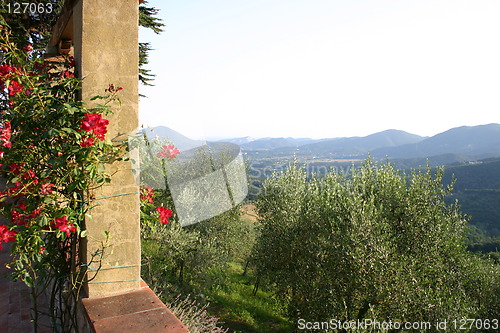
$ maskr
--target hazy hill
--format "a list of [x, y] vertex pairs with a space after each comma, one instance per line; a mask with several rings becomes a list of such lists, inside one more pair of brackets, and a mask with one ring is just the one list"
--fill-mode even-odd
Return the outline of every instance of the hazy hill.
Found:
[[286, 138], [264, 138], [258, 139], [254, 141], [242, 144], [242, 148], [245, 150], [269, 150], [279, 148], [292, 147], [296, 147], [304, 145], [310, 143], [318, 142], [322, 140], [316, 140], [308, 138], [293, 138], [290, 137]]
[[415, 143], [411, 143], [397, 147], [388, 147], [377, 149], [372, 152], [372, 156], [379, 158], [384, 158], [387, 156], [390, 158], [410, 158], [427, 157], [445, 154], [458, 154], [472, 156], [479, 158], [484, 158], [494, 156], [500, 156], [500, 124], [490, 124], [486, 125], [457, 127]]
[[[384, 147], [392, 147], [422, 141], [424, 137], [398, 130], [391, 129], [362, 137], [353, 137], [334, 139], [303, 145], [297, 149], [297, 154], [301, 155], [316, 154], [328, 154], [336, 156], [348, 156], [364, 154], [374, 149]], [[274, 150], [278, 153], [293, 152], [289, 149], [286, 148]]]
[[149, 140], [151, 140], [157, 137], [161, 138], [166, 139], [176, 146], [180, 151], [188, 150], [202, 145], [204, 141], [198, 140], [194, 140], [187, 137], [183, 135], [176, 131], [164, 126], [156, 126], [158, 127], [148, 128], [142, 130], [146, 135]]

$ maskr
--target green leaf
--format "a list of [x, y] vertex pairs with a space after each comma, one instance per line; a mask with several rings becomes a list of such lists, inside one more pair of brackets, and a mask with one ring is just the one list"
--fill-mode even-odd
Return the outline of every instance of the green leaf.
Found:
[[53, 128], [47, 131], [47, 135], [50, 137], [55, 136], [59, 134], [59, 131], [56, 129]]
[[70, 192], [71, 192], [77, 187], [78, 183], [77, 182], [73, 182], [71, 183], [67, 186], [67, 190]]
[[48, 220], [46, 216], [39, 216], [37, 219], [38, 225], [40, 226], [44, 226], [48, 225]]
[[48, 196], [46, 196], [45, 198], [44, 196], [43, 202], [46, 204], [52, 204], [54, 201], [54, 199]]

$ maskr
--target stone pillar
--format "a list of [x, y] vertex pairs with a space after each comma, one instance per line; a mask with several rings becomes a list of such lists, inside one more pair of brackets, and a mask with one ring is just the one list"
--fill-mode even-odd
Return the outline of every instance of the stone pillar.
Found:
[[[89, 108], [92, 104], [91, 97], [104, 94], [104, 90], [111, 84], [124, 89], [119, 93], [121, 107], [117, 103], [112, 106], [114, 113], [106, 117], [109, 121], [107, 138], [118, 140], [127, 139], [127, 135], [138, 127], [138, 0], [79, 0], [73, 9], [73, 23], [75, 55], [78, 76], [84, 79], [82, 86], [82, 99]], [[109, 245], [102, 254], [101, 268], [95, 278], [87, 283], [87, 296], [91, 298], [113, 295], [140, 288], [140, 220], [139, 189], [135, 181], [130, 162], [117, 162], [109, 167], [108, 171], [113, 174], [111, 182], [95, 193], [98, 205], [90, 211], [92, 218], [85, 221], [89, 236], [82, 243], [82, 255], [84, 262], [89, 263], [94, 255], [102, 249], [102, 244], [106, 242], [105, 231], [110, 232]], [[98, 267], [99, 257], [94, 257], [95, 263], [91, 263], [88, 277], [92, 278]]]

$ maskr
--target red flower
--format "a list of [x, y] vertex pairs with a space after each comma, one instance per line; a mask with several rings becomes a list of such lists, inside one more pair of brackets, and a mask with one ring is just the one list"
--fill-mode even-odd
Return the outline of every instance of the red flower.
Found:
[[55, 223], [53, 223], [53, 227], [58, 228], [61, 232], [66, 233], [66, 234], [69, 238], [71, 232], [76, 232], [76, 226], [73, 224], [68, 224], [68, 222], [66, 216], [64, 216], [60, 218], [56, 218]]
[[5, 64], [0, 66], [0, 76], [3, 77], [8, 76], [6, 75], [10, 74], [11, 70], [12, 67], [8, 65]]
[[27, 46], [23, 47], [23, 49], [29, 52], [33, 51], [33, 49], [32, 44], [28, 44]]
[[158, 211], [160, 218], [160, 222], [163, 224], [168, 224], [168, 218], [172, 216], [173, 215], [172, 211], [164, 207], [163, 207], [159, 206], [161, 207], [156, 207], [157, 212]]
[[68, 66], [72, 68], [75, 67], [76, 63], [75, 58], [71, 56], [70, 58], [69, 56], [69, 61]]
[[0, 242], [4, 242], [5, 243], [16, 240], [15, 235], [17, 234], [16, 231], [12, 230], [9, 230], [7, 226], [5, 225], [0, 225]]
[[95, 143], [94, 139], [91, 137], [87, 137], [79, 144], [83, 147], [86, 147], [94, 145]]
[[21, 92], [24, 87], [23, 85], [19, 83], [15, 80], [11, 80], [9, 86], [8, 85], [9, 95], [11, 95], [11, 96], [16, 94], [20, 92]]
[[71, 233], [72, 232], [76, 232], [76, 226], [73, 224], [70, 224], [66, 225], [61, 225], [58, 227], [60, 231], [66, 233], [67, 237], [70, 237]]
[[82, 123], [81, 122], [80, 130], [91, 132], [96, 135], [99, 140], [104, 140], [104, 136], [107, 132], [107, 127], [106, 127], [109, 123], [108, 119], [103, 119], [101, 114], [95, 113], [85, 113], [85, 118], [81, 119]]
[[15, 174], [16, 174], [20, 173], [21, 169], [24, 165], [24, 163], [18, 164], [13, 163], [9, 165], [11, 171]]
[[113, 84], [110, 84], [108, 88], [104, 90], [106, 91], [104, 92], [108, 92], [112, 93], [117, 92], [123, 90], [123, 87], [121, 87], [115, 88]]
[[1, 66], [0, 67], [0, 77], [4, 77], [7, 78], [11, 77], [11, 73], [20, 73], [21, 71], [17, 68], [16, 67], [5, 64]]
[[163, 145], [162, 148], [164, 150], [160, 152], [156, 155], [159, 157], [176, 158], [176, 155], [180, 153], [180, 151], [172, 145], [171, 144], [169, 145]]
[[146, 201], [150, 203], [152, 203], [154, 202], [153, 197], [155, 195], [154, 191], [151, 186], [146, 186], [146, 187], [141, 189], [140, 192], [140, 198], [142, 201]]
[[29, 217], [34, 218], [35, 218], [40, 215], [41, 209], [42, 208], [36, 208], [29, 216]]
[[66, 78], [74, 78], [75, 76], [74, 74], [68, 71], [64, 71], [61, 73], [61, 77]]
[[36, 62], [34, 65], [35, 70], [40, 72], [40, 71], [44, 70], [47, 66], [46, 64], [40, 62]]
[[30, 179], [34, 184], [38, 184], [39, 182], [39, 180], [35, 174], [32, 170], [27, 170], [27, 171], [23, 173], [22, 178], [23, 180], [27, 180]]
[[22, 211], [26, 211], [27, 209], [26, 204], [25, 206], [24, 202], [21, 201], [17, 206], [17, 207], [21, 208]]
[[0, 139], [5, 141], [9, 141], [11, 137], [11, 125], [9, 121], [5, 121], [7, 122], [2, 123], [2, 127], [0, 130]]
[[11, 213], [11, 221], [15, 224], [22, 226], [26, 226], [29, 218], [31, 216], [24, 214], [23, 214], [16, 210], [12, 210]]

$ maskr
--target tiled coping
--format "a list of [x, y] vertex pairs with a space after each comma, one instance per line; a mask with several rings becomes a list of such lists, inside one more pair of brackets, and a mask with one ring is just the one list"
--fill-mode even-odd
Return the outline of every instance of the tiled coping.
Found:
[[87, 298], [82, 300], [83, 306], [92, 327], [95, 333], [114, 333], [119, 332], [136, 333], [189, 333], [187, 329], [179, 320], [163, 303], [146, 284], [142, 281], [141, 289], [113, 296], [98, 298]]

